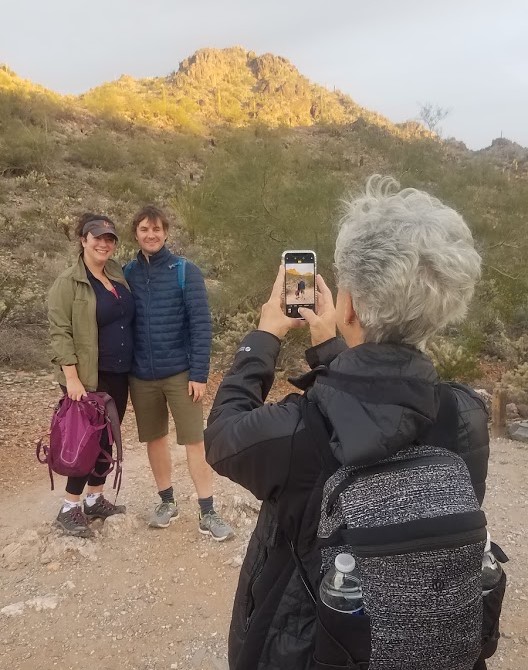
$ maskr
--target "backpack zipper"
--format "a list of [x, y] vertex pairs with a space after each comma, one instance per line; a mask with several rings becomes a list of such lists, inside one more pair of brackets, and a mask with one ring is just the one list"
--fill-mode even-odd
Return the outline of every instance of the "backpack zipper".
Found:
[[387, 545], [385, 544], [358, 546], [356, 545], [352, 547], [355, 556], [364, 558], [432, 551], [439, 549], [450, 549], [485, 542], [486, 538], [486, 528], [479, 528], [472, 531], [468, 531], [447, 536], [426, 538], [395, 543]]

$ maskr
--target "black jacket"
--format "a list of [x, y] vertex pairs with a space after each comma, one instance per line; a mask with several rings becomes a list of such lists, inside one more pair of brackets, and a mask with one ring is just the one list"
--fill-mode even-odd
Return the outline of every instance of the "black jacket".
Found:
[[[441, 384], [428, 357], [413, 348], [399, 345], [366, 343], [350, 350], [337, 338], [306, 352], [313, 371], [294, 381], [306, 395], [291, 394], [278, 403], [263, 404], [274, 380], [275, 364], [281, 341], [266, 332], [256, 331], [245, 337], [218, 391], [204, 436], [208, 462], [217, 472], [242, 485], [264, 502], [242, 566], [234, 606], [229, 638], [229, 664], [231, 670], [312, 670], [315, 613], [292, 558], [289, 542], [293, 543], [307, 575], [315, 582], [319, 566], [315, 543], [323, 487], [327, 477], [329, 458], [336, 465], [359, 465], [379, 461], [419, 438], [431, 443], [437, 438], [462, 456], [468, 465], [480, 503], [483, 498], [489, 451], [486, 411], [478, 396], [461, 386], [454, 389], [458, 418], [455, 428], [435, 424], [444, 414]], [[302, 419], [303, 404], [316, 403], [329, 428], [331, 440], [315, 440]]]

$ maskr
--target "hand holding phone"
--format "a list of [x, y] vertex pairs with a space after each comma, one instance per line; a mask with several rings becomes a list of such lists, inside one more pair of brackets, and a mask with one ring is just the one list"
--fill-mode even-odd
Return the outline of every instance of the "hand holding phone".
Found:
[[284, 314], [290, 318], [303, 319], [298, 308], [306, 308], [316, 311], [316, 253], [311, 250], [285, 250], [282, 255], [282, 262], [285, 271], [284, 280]]
[[316, 295], [317, 309], [317, 314], [313, 311], [308, 309], [298, 308], [301, 314], [305, 319], [308, 324], [310, 331], [312, 346], [318, 345], [336, 336], [336, 312], [333, 297], [329, 288], [326, 284], [322, 276], [318, 274], [316, 277], [317, 291]]
[[290, 329], [302, 327], [306, 324], [302, 319], [296, 318], [291, 318], [285, 315], [282, 305], [285, 272], [283, 264], [281, 265], [273, 286], [272, 292], [267, 302], [262, 305], [261, 314], [258, 330], [264, 331], [272, 334], [279, 338], [283, 338]]

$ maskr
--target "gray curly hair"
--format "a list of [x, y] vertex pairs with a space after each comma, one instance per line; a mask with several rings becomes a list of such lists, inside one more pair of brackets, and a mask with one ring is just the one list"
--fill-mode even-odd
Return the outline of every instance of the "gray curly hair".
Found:
[[367, 180], [365, 194], [346, 202], [335, 249], [335, 259], [338, 286], [350, 293], [359, 322], [363, 328], [366, 341], [404, 343], [423, 349], [428, 339], [445, 326], [463, 319], [480, 275], [481, 258], [475, 249], [471, 233], [461, 215], [428, 193], [411, 188], [400, 190], [400, 184], [392, 178], [374, 175]]

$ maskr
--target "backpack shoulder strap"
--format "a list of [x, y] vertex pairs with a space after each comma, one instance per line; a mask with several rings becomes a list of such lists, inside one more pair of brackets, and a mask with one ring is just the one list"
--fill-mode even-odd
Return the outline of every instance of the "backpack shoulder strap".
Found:
[[130, 276], [132, 271], [138, 263], [137, 259], [133, 259], [128, 263], [124, 266], [123, 271], [125, 279], [128, 282]]
[[97, 396], [100, 402], [104, 405], [105, 413], [108, 418], [112, 436], [116, 446], [117, 455], [116, 456], [116, 465], [114, 483], [113, 489], [117, 487], [116, 500], [120, 489], [122, 476], [122, 468], [123, 454], [121, 428], [118, 414], [114, 399], [108, 394], [104, 392], [98, 392], [91, 394]]
[[186, 269], [187, 259], [182, 256], [177, 256], [176, 262], [169, 264], [168, 267], [171, 270], [176, 268], [177, 276], [177, 282], [183, 293], [185, 291], [186, 279]]
[[319, 445], [323, 445], [320, 451], [324, 470], [329, 476], [335, 472], [341, 465], [333, 455], [330, 448], [331, 427], [320, 410], [317, 404], [309, 400], [304, 396], [301, 403], [301, 411], [303, 420], [312, 439]]
[[[340, 463], [335, 458], [331, 451], [329, 442], [330, 438], [330, 428], [316, 403], [309, 401], [307, 397], [303, 395], [300, 405], [302, 418], [307, 430], [307, 434], [320, 448], [319, 452], [321, 457], [322, 465], [322, 474], [326, 480], [329, 477], [340, 467]], [[311, 601], [315, 604], [316, 600], [316, 592], [302, 563], [293, 541], [288, 537], [289, 547], [296, 567], [302, 582]]]
[[459, 414], [457, 400], [451, 384], [442, 381], [439, 386], [439, 410], [435, 421], [433, 425], [420, 441], [424, 444], [440, 445], [445, 448], [451, 451], [457, 451], [456, 446], [458, 442], [458, 426]]
[[177, 269], [177, 277], [178, 283], [183, 293], [185, 291], [186, 279], [186, 263], [187, 261], [185, 257], [180, 257], [180, 258], [176, 265]]

